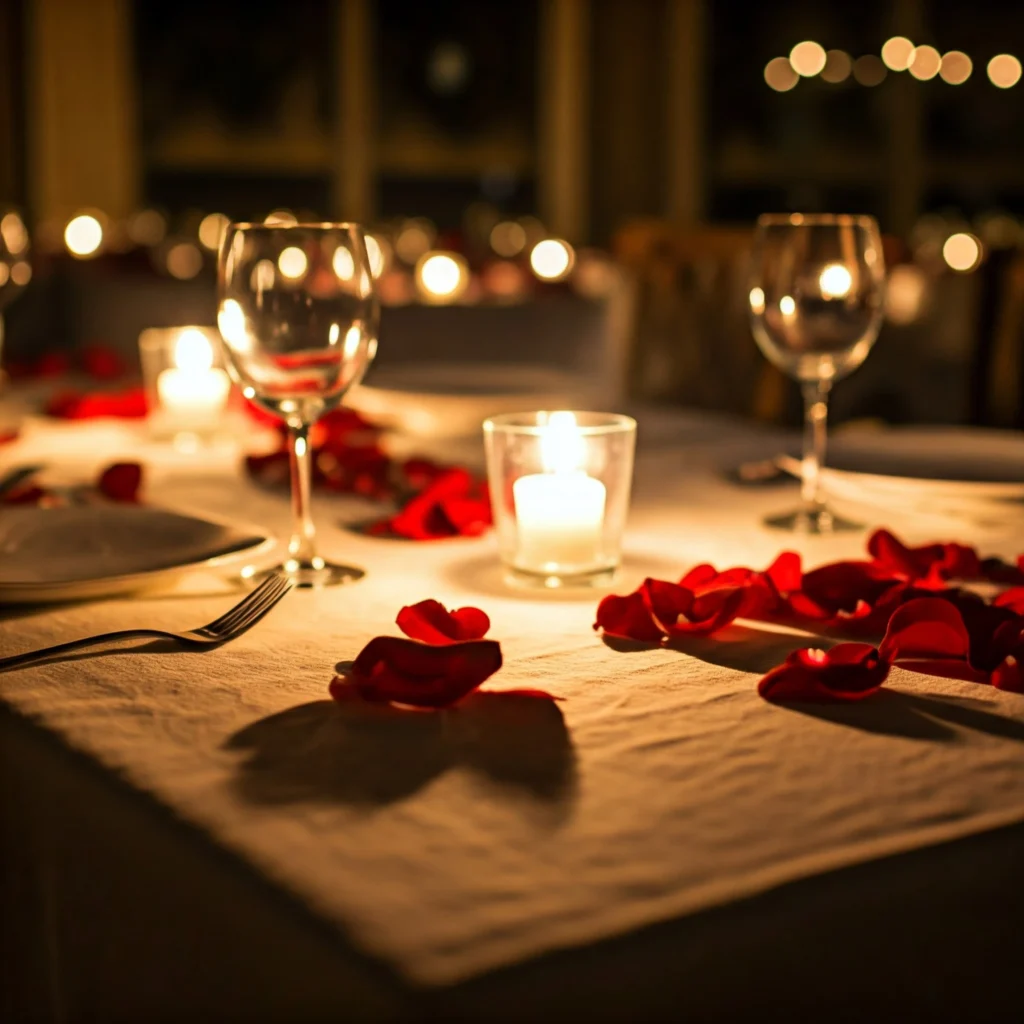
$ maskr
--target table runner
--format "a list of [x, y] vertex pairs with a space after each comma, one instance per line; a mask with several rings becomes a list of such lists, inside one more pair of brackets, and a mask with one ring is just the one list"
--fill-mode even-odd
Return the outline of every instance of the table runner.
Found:
[[[1024, 697], [975, 685], [896, 671], [890, 692], [860, 707], [774, 707], [756, 696], [755, 680], [794, 644], [790, 636], [737, 625], [721, 640], [694, 640], [686, 651], [619, 652], [605, 645], [590, 629], [596, 601], [512, 593], [501, 585], [490, 538], [419, 545], [361, 537], [336, 525], [366, 516], [368, 505], [327, 499], [316, 507], [326, 554], [350, 559], [371, 571], [357, 587], [291, 594], [257, 629], [215, 652], [160, 650], [71, 659], [0, 676], [0, 698], [85, 752], [246, 860], [340, 929], [352, 945], [419, 984], [444, 985], [557, 948], [581, 944], [757, 892], [785, 881], [1024, 819]], [[641, 453], [627, 549], [631, 581], [648, 572], [670, 577], [697, 560], [764, 565], [789, 538], [757, 527], [760, 515], [793, 499], [792, 492], [740, 490], [723, 482], [714, 470], [747, 456], [773, 454], [779, 442], [725, 423], [671, 418], [641, 424]], [[440, 716], [335, 705], [325, 693], [335, 662], [352, 657], [372, 634], [391, 633], [399, 606], [425, 597], [486, 608], [506, 662], [487, 690], [540, 686], [565, 698], [557, 707], [484, 692]], [[0, 650], [4, 654], [91, 632], [137, 625], [189, 627], [214, 617], [229, 598], [216, 594], [110, 601], [45, 611], [7, 610]], [[236, 514], [281, 530], [287, 519], [286, 499], [179, 465], [152, 478], [150, 499], [182, 508]], [[862, 535], [796, 544], [811, 563], [858, 551]], [[986, 552], [1016, 553], [1008, 534], [978, 539]], [[887, 523], [918, 540], [909, 524]]]

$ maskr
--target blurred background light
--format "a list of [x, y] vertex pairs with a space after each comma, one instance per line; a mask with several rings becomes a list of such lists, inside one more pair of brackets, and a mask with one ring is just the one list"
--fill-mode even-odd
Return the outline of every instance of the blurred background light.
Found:
[[219, 248], [221, 239], [231, 221], [226, 215], [219, 213], [210, 213], [203, 218], [198, 227], [198, 237], [200, 242], [208, 251], [215, 252]]
[[159, 244], [166, 237], [167, 223], [165, 218], [159, 211], [152, 209], [144, 209], [133, 214], [128, 223], [128, 234], [132, 241], [141, 246], [151, 247]]
[[289, 246], [281, 251], [278, 258], [278, 268], [282, 276], [290, 280], [299, 280], [305, 275], [308, 269], [308, 260], [304, 251], [296, 246]]
[[32, 266], [26, 261], [18, 261], [10, 268], [10, 279], [14, 285], [23, 286], [28, 284], [32, 276]]
[[943, 55], [939, 74], [946, 83], [953, 85], [960, 85], [967, 81], [973, 70], [973, 63], [968, 55], [961, 51], [953, 50]]
[[799, 77], [792, 67], [788, 58], [784, 57], [778, 57], [769, 61], [764, 70], [764, 78], [766, 82], [774, 91], [783, 92], [791, 90], [799, 82]]
[[805, 77], [812, 77], [820, 73], [826, 64], [826, 52], [820, 44], [814, 41], [807, 40], [796, 44], [790, 52], [789, 61], [794, 71], [799, 75]]
[[538, 278], [551, 282], [563, 280], [571, 270], [576, 256], [570, 244], [560, 239], [544, 239], [536, 244], [531, 251], [529, 259], [531, 268]]
[[403, 222], [395, 239], [395, 251], [401, 261], [409, 265], [414, 265], [422, 256], [428, 252], [436, 236], [436, 231], [430, 222], [422, 218], [416, 218]]
[[888, 39], [883, 45], [881, 51], [881, 58], [887, 68], [894, 71], [903, 71], [908, 69], [914, 56], [915, 47], [911, 40], [902, 36], [898, 36]]
[[949, 236], [943, 245], [942, 254], [947, 265], [952, 269], [959, 272], [968, 272], [976, 268], [981, 259], [982, 249], [980, 242], [974, 235], [966, 232], [959, 232]]
[[9, 253], [13, 255], [19, 255], [27, 249], [29, 241], [28, 233], [22, 218], [18, 213], [11, 211], [0, 218], [0, 235]]
[[169, 274], [178, 280], [188, 280], [197, 276], [202, 268], [203, 260], [202, 254], [198, 246], [190, 242], [179, 242], [169, 248], [166, 255], [166, 267]]
[[390, 264], [391, 248], [387, 240], [381, 236], [370, 234], [366, 234], [365, 241], [371, 272], [374, 279], [379, 279]]
[[987, 73], [992, 84], [1002, 89], [1012, 88], [1020, 80], [1022, 72], [1021, 62], [1014, 56], [1010, 54], [999, 54], [991, 59], [987, 66]]
[[492, 228], [489, 238], [490, 246], [497, 255], [504, 257], [513, 257], [519, 255], [525, 247], [527, 242], [526, 232], [522, 225], [513, 221], [501, 221]]
[[835, 84], [846, 80], [852, 72], [852, 59], [844, 50], [831, 49], [827, 51], [825, 65], [821, 72], [821, 77], [824, 81]]
[[293, 226], [298, 223], [298, 219], [292, 211], [285, 209], [279, 209], [271, 212], [264, 218], [264, 223], [271, 226]]
[[872, 87], [879, 85], [885, 78], [887, 73], [886, 66], [881, 59], [871, 54], [860, 56], [853, 64], [853, 76], [856, 81], [863, 86]]
[[833, 263], [823, 268], [819, 276], [819, 286], [823, 297], [827, 299], [845, 298], [849, 293], [852, 286], [852, 276], [848, 268], [841, 264]]
[[935, 77], [939, 72], [943, 60], [937, 49], [929, 45], [922, 45], [915, 49], [908, 70], [913, 77], [921, 81], [926, 81]]
[[427, 301], [438, 302], [451, 302], [458, 298], [466, 289], [469, 279], [468, 268], [464, 259], [457, 254], [449, 252], [432, 252], [424, 255], [417, 265], [415, 274], [417, 285], [421, 294]]
[[64, 236], [65, 245], [72, 255], [79, 258], [88, 258], [98, 253], [103, 241], [103, 229], [98, 219], [90, 214], [82, 214], [72, 218], [65, 227]]
[[913, 264], [900, 264], [891, 268], [888, 277], [885, 301], [885, 316], [892, 322], [899, 325], [907, 325], [920, 318], [924, 308], [928, 287], [927, 274], [920, 268]]

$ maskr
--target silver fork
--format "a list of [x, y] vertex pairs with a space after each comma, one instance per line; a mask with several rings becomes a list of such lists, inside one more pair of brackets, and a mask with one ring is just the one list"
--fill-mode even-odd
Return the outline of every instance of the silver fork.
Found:
[[292, 581], [283, 576], [271, 575], [226, 613], [208, 624], [180, 633], [154, 629], [133, 629], [100, 634], [17, 655], [0, 660], [0, 672], [57, 655], [108, 642], [140, 638], [170, 639], [187, 647], [207, 647], [221, 644], [236, 637], [248, 629], [268, 613], [292, 587]]

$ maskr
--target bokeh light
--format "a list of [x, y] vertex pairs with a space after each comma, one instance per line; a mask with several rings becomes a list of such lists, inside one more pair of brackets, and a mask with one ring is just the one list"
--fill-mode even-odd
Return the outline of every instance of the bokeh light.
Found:
[[764, 313], [765, 303], [765, 296], [762, 288], [755, 286], [750, 290], [749, 297], [749, 301], [752, 312], [758, 315]]
[[1007, 89], [1017, 84], [1021, 77], [1022, 71], [1021, 62], [1014, 56], [1010, 54], [999, 54], [991, 59], [987, 66], [987, 73], [992, 84], [1002, 89]]
[[784, 317], [791, 317], [795, 314], [796, 308], [795, 300], [789, 295], [783, 295], [779, 301], [779, 307], [780, 311]]
[[540, 241], [531, 250], [529, 259], [531, 268], [538, 278], [552, 282], [562, 280], [570, 273], [575, 259], [575, 254], [571, 246], [563, 240], [551, 238]]
[[351, 252], [346, 246], [339, 246], [334, 252], [332, 259], [332, 267], [339, 280], [346, 281], [351, 280], [354, 275], [355, 269], [355, 263]]
[[820, 73], [826, 64], [826, 52], [820, 44], [814, 41], [807, 40], [797, 43], [790, 52], [789, 60], [794, 72], [803, 77], [812, 77]]
[[18, 261], [11, 267], [10, 276], [12, 283], [20, 287], [27, 285], [31, 279], [32, 275], [32, 266], [26, 261]]
[[436, 235], [436, 231], [430, 222], [422, 218], [417, 218], [403, 222], [395, 240], [395, 250], [400, 260], [409, 265], [416, 264], [419, 259], [429, 251]]
[[494, 252], [500, 256], [509, 258], [519, 255], [526, 246], [527, 238], [526, 232], [522, 225], [513, 221], [502, 221], [495, 225], [490, 232], [489, 241]]
[[386, 239], [369, 233], [365, 238], [365, 242], [372, 276], [376, 279], [380, 278], [389, 265], [391, 253], [390, 245]]
[[27, 249], [29, 241], [29, 236], [23, 221], [18, 213], [11, 211], [0, 218], [0, 237], [9, 253], [13, 255], [19, 255]]
[[887, 74], [886, 65], [876, 55], [869, 54], [859, 57], [853, 64], [853, 77], [861, 85], [868, 87], [875, 87], [883, 82]]
[[292, 211], [285, 209], [279, 209], [270, 212], [264, 219], [264, 224], [271, 226], [279, 226], [283, 227], [294, 226], [298, 223], [298, 219]]
[[197, 276], [202, 268], [203, 258], [200, 249], [191, 242], [179, 242], [168, 249], [166, 256], [166, 265], [168, 272], [178, 280], [188, 280]]
[[281, 251], [278, 258], [278, 268], [282, 276], [290, 280], [297, 280], [302, 278], [308, 270], [308, 260], [304, 250], [295, 246], [289, 246]]
[[173, 359], [176, 367], [190, 373], [199, 373], [210, 369], [213, 365], [214, 355], [210, 342], [204, 333], [197, 328], [185, 328], [178, 336], [175, 343]]
[[203, 247], [212, 252], [218, 249], [223, 235], [230, 223], [230, 219], [222, 213], [210, 213], [201, 220], [198, 229], [198, 238]]
[[939, 73], [942, 62], [942, 58], [937, 49], [929, 45], [922, 45], [915, 49], [912, 60], [909, 66], [909, 72], [915, 78], [922, 81], [926, 81], [933, 78]]
[[898, 36], [888, 39], [883, 45], [881, 51], [881, 58], [887, 68], [894, 71], [903, 71], [909, 68], [914, 56], [915, 47], [911, 40], [902, 36]]
[[836, 49], [827, 50], [825, 65], [821, 72], [821, 77], [824, 81], [834, 84], [842, 82], [851, 75], [853, 63], [851, 57], [844, 51]]
[[153, 209], [147, 209], [136, 212], [130, 219], [128, 225], [128, 235], [137, 245], [150, 247], [158, 245], [166, 236], [167, 224], [165, 217], [158, 211]]
[[416, 281], [422, 295], [427, 301], [440, 302], [450, 302], [459, 297], [466, 289], [469, 277], [468, 268], [463, 258], [457, 254], [449, 252], [434, 252], [423, 255], [416, 267]]
[[968, 55], [962, 51], [952, 50], [943, 55], [939, 74], [946, 83], [953, 85], [960, 85], [967, 81], [973, 70], [973, 63]]
[[103, 241], [103, 229], [98, 219], [90, 214], [81, 214], [71, 219], [65, 227], [64, 236], [65, 245], [72, 255], [79, 258], [88, 258], [98, 253]]
[[786, 57], [776, 57], [768, 62], [764, 70], [764, 78], [766, 82], [774, 91], [783, 92], [791, 90], [799, 82], [799, 77]]
[[928, 280], [925, 272], [919, 267], [913, 264], [898, 264], [889, 271], [885, 299], [885, 313], [888, 320], [899, 325], [906, 325], [912, 323], [922, 315], [927, 297]]
[[823, 298], [830, 299], [845, 298], [850, 292], [852, 285], [852, 275], [847, 267], [838, 263], [832, 263], [824, 267], [819, 276], [819, 286]]
[[980, 242], [974, 235], [966, 232], [959, 232], [949, 236], [943, 245], [942, 252], [943, 258], [949, 267], [958, 272], [968, 272], [976, 268], [981, 259], [982, 250]]

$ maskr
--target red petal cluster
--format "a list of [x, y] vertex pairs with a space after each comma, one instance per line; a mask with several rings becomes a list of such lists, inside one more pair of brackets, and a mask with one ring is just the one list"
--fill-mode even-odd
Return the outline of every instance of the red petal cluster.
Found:
[[[487, 485], [464, 468], [443, 466], [426, 459], [392, 460], [378, 444], [379, 433], [352, 410], [341, 409], [323, 418], [311, 431], [314, 487], [338, 493], [352, 493], [377, 501], [389, 500], [397, 502], [399, 511], [370, 525], [370, 535], [416, 540], [430, 540], [483, 534], [493, 523]], [[288, 454], [282, 430], [282, 447], [272, 454], [247, 456], [246, 464], [249, 474], [266, 486], [285, 486], [289, 478]], [[250, 404], [249, 408], [259, 417], [268, 416]]]
[[52, 417], [63, 419], [79, 420], [106, 417], [136, 419], [145, 417], [148, 411], [145, 393], [141, 387], [134, 387], [120, 392], [107, 392], [85, 393], [74, 391], [62, 391], [52, 397], [46, 406], [46, 414]]
[[117, 349], [99, 342], [93, 342], [84, 346], [72, 355], [62, 352], [48, 352], [32, 363], [14, 363], [7, 366], [8, 375], [13, 379], [49, 379], [65, 375], [76, 369], [98, 380], [111, 380], [125, 375], [127, 368], [125, 360]]
[[[880, 688], [893, 664], [992, 684], [1002, 689], [1024, 690], [1024, 555], [1014, 565], [995, 558], [981, 559], [973, 547], [949, 542], [910, 547], [887, 531], [879, 530], [868, 541], [868, 560], [834, 562], [804, 573], [798, 555], [786, 551], [764, 572], [739, 567], [720, 572], [710, 565], [698, 565], [677, 583], [648, 579], [631, 595], [604, 597], [598, 608], [595, 628], [609, 635], [644, 642], [662, 642], [688, 634], [712, 634], [737, 618], [787, 622], [826, 632], [885, 633], [880, 646], [848, 642], [825, 650], [799, 650], [761, 680], [759, 691], [771, 700], [858, 700]], [[1017, 584], [988, 603], [970, 592], [948, 585], [951, 580], [984, 580]]]
[[491, 625], [488, 616], [480, 609], [469, 607], [449, 611], [437, 601], [426, 600], [402, 608], [395, 621], [410, 639], [383, 636], [372, 639], [344, 672], [333, 679], [330, 685], [331, 696], [340, 701], [347, 700], [353, 689], [367, 701], [390, 702], [424, 708], [440, 708], [450, 706], [474, 690], [502, 667], [500, 643], [483, 638]]

